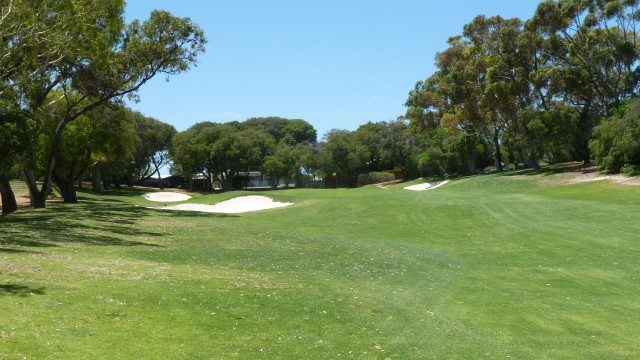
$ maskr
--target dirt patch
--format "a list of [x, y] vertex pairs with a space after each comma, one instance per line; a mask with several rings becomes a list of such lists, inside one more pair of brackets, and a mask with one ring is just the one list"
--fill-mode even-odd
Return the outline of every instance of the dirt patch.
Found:
[[546, 173], [530, 175], [516, 175], [511, 177], [515, 179], [530, 179], [535, 178], [541, 180], [542, 184], [551, 185], [577, 184], [581, 183], [607, 180], [621, 185], [640, 186], [640, 177], [631, 177], [621, 174], [607, 174], [599, 172], [595, 166], [589, 166], [585, 167], [580, 163], [572, 163], [570, 164], [553, 165], [543, 169]]

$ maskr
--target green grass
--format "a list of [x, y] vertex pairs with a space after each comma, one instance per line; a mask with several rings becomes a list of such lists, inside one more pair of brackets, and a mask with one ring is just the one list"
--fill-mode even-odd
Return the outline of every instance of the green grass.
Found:
[[[48, 209], [24, 211], [0, 219], [0, 359], [44, 358], [123, 359], [193, 358], [198, 359], [432, 359], [497, 359], [634, 359], [640, 351], [640, 341], [635, 332], [640, 325], [640, 220], [640, 187], [622, 186], [603, 181], [571, 185], [541, 185], [540, 175], [524, 178], [492, 175], [459, 179], [432, 191], [417, 192], [373, 187], [331, 190], [285, 190], [265, 193], [278, 201], [295, 202], [292, 207], [234, 215], [158, 211], [146, 207], [158, 205], [142, 199], [143, 190], [129, 189], [99, 193], [82, 191], [80, 205], [50, 204]], [[214, 195], [196, 194], [190, 203], [215, 203], [246, 192], [231, 192]]]

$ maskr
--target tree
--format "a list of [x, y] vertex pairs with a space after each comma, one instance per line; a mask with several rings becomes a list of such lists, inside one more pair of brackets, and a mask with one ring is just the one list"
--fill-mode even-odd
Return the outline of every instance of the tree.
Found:
[[296, 172], [297, 159], [295, 153], [295, 148], [282, 142], [276, 148], [274, 154], [266, 157], [263, 167], [270, 176], [271, 188], [276, 189], [281, 179], [288, 185], [291, 180], [295, 178]]
[[317, 140], [317, 131], [313, 127], [313, 126], [304, 120], [300, 119], [292, 119], [286, 121], [281, 131], [281, 137], [280, 141], [284, 141], [290, 145], [294, 145], [304, 143], [315, 143]]
[[[16, 161], [23, 162], [23, 168], [28, 171], [33, 168], [34, 158], [27, 159], [33, 152], [40, 126], [33, 126], [34, 114], [24, 117], [25, 104], [21, 103], [24, 89], [29, 89], [29, 81], [39, 81], [48, 70], [60, 65], [65, 59], [65, 49], [69, 49], [68, 37], [72, 32], [75, 25], [88, 18], [76, 12], [66, 11], [75, 4], [69, 1], [42, 1], [6, 0], [0, 6], [0, 33], [2, 37], [0, 44], [0, 96], [3, 102], [3, 118], [7, 124], [7, 116], [14, 116], [13, 122], [17, 129], [27, 130], [28, 134], [23, 132], [18, 143], [14, 141], [11, 146], [14, 156], [2, 158], [6, 164], [11, 159], [17, 165]], [[15, 199], [5, 172], [0, 170], [3, 179], [4, 199], [12, 205], [3, 207], [3, 211], [8, 212], [15, 210]]]
[[491, 119], [490, 115], [486, 110], [486, 102], [484, 98], [484, 92], [487, 86], [486, 76], [489, 60], [481, 55], [481, 47], [476, 46], [469, 40], [460, 35], [448, 39], [449, 48], [442, 52], [436, 54], [436, 65], [439, 70], [424, 81], [420, 81], [410, 93], [406, 105], [408, 109], [405, 117], [410, 120], [409, 127], [412, 132], [428, 133], [440, 128], [445, 128], [449, 134], [462, 136], [455, 147], [467, 166], [469, 172], [476, 172], [480, 159], [477, 151], [480, 147], [484, 148], [484, 138]]
[[288, 145], [293, 145], [304, 142], [315, 143], [317, 139], [316, 140], [317, 133], [311, 124], [301, 119], [289, 119], [278, 117], [259, 117], [255, 118], [251, 118], [242, 123], [242, 127], [253, 128], [267, 133], [277, 142], [285, 141]]
[[169, 150], [173, 138], [177, 133], [174, 126], [167, 124], [153, 118], [147, 117], [137, 112], [133, 112], [132, 114], [136, 121], [138, 144], [134, 155], [135, 163], [134, 176], [139, 184], [157, 174], [161, 190], [164, 184], [161, 180], [160, 169], [164, 166], [168, 165], [170, 161]]
[[210, 189], [214, 180], [220, 178], [218, 173], [224, 166], [222, 163], [223, 160], [220, 147], [214, 153], [213, 144], [219, 141], [223, 135], [221, 124], [209, 122], [203, 122], [195, 124], [185, 131], [179, 133], [174, 136], [170, 150], [170, 154], [176, 165], [181, 171], [180, 175], [186, 178], [189, 182], [191, 188], [193, 188], [193, 176], [197, 174], [202, 174], [207, 178], [208, 189]]
[[277, 145], [273, 154], [266, 157], [262, 166], [270, 176], [272, 188], [276, 188], [281, 180], [284, 180], [286, 187], [293, 181], [297, 187], [302, 187], [304, 177], [312, 174], [316, 164], [314, 151], [312, 145], [305, 143], [301, 143], [294, 146], [282, 142]]
[[414, 161], [416, 156], [424, 146], [423, 138], [410, 130], [406, 120], [402, 117], [394, 121], [386, 122], [382, 122], [376, 137], [380, 153], [380, 161], [385, 164], [385, 168], [379, 170], [398, 170], [402, 172], [405, 179], [409, 178], [411, 173], [415, 167]]
[[65, 48], [65, 61], [49, 68], [25, 88], [30, 97], [29, 105], [33, 111], [46, 111], [51, 104], [44, 104], [44, 100], [54, 88], [62, 94], [56, 101], [62, 103], [65, 112], [61, 114], [52, 139], [42, 187], [35, 200], [35, 207], [44, 207], [51, 187], [64, 128], [71, 122], [92, 110], [110, 101], [119, 99], [126, 95], [134, 96], [138, 89], [157, 74], [175, 75], [187, 70], [195, 63], [198, 55], [204, 50], [205, 38], [201, 30], [187, 18], [177, 18], [164, 11], [154, 11], [148, 20], [141, 24], [137, 20], [125, 27], [122, 14], [124, 5], [121, 1], [99, 2], [77, 0], [69, 4], [67, 11], [84, 13], [83, 21], [75, 23], [74, 31], [67, 34], [69, 46]]
[[230, 150], [228, 154], [229, 158], [229, 165], [230, 175], [234, 176], [238, 176], [240, 172], [247, 172], [250, 167], [260, 167], [267, 156], [273, 154], [276, 143], [275, 139], [268, 133], [257, 128], [249, 127], [234, 133], [231, 139]]
[[[77, 8], [89, 9], [90, 4], [85, 1], [84, 5], [79, 1], [48, 1], [4, 0], [0, 7], [0, 33], [2, 37], [0, 44], [0, 96], [9, 95], [17, 89], [50, 69], [59, 65], [65, 61], [65, 51], [70, 48], [69, 38], [78, 29], [76, 25], [87, 20], [91, 22], [92, 17], [81, 11], [73, 11]], [[111, 1], [108, 6], [113, 5], [112, 10], [123, 7], [123, 2]], [[83, 29], [88, 32], [91, 27]]]
[[561, 91], [564, 98], [580, 110], [578, 133], [581, 139], [581, 153], [584, 164], [590, 163], [589, 139], [600, 116], [605, 116], [624, 99], [637, 94], [639, 77], [638, 66], [639, 55], [637, 25], [638, 2], [634, 0], [614, 0], [610, 1], [592, 0], [545, 0], [539, 4], [534, 16], [526, 25], [531, 29], [545, 36], [545, 50], [552, 59], [554, 71], [560, 74], [563, 80]]
[[2, 213], [5, 214], [13, 212], [17, 210], [17, 202], [9, 181], [11, 180], [9, 172], [13, 165], [21, 163], [27, 153], [34, 151], [33, 147], [37, 140], [33, 134], [38, 134], [39, 130], [40, 124], [33, 120], [27, 112], [20, 110], [5, 110], [0, 113], [0, 195], [2, 202]]
[[137, 122], [133, 112], [123, 106], [111, 105], [107, 106], [101, 106], [86, 114], [91, 128], [91, 135], [93, 140], [89, 146], [89, 150], [91, 161], [90, 167], [92, 175], [93, 190], [100, 190], [100, 183], [102, 180], [102, 187], [108, 189], [112, 182], [118, 188], [122, 179], [130, 174], [132, 165], [135, 160], [136, 149], [141, 146], [138, 136]]
[[326, 136], [327, 142], [320, 144], [319, 165], [325, 175], [336, 174], [337, 181], [342, 184], [352, 187], [357, 186], [357, 178], [359, 174], [367, 171], [367, 163], [370, 158], [370, 150], [366, 145], [356, 140], [356, 133], [346, 130], [333, 129], [328, 132]]
[[599, 125], [594, 128], [594, 138], [590, 141], [590, 146], [599, 169], [603, 171], [614, 173], [620, 172], [625, 165], [631, 165], [636, 166], [640, 165], [640, 99], [635, 99], [634, 101], [621, 104], [615, 115], [609, 118], [604, 119]]

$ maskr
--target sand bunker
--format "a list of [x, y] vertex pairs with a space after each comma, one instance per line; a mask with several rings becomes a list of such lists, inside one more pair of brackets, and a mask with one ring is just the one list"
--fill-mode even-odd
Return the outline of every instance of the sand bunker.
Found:
[[440, 181], [431, 183], [427, 183], [419, 184], [405, 187], [403, 188], [407, 190], [420, 191], [429, 190], [434, 189], [447, 183], [449, 181], [447, 180], [443, 181]]
[[173, 210], [192, 211], [214, 213], [226, 213], [228, 214], [241, 213], [278, 208], [293, 205], [293, 203], [274, 202], [271, 198], [264, 196], [250, 195], [252, 196], [243, 196], [224, 201], [214, 205], [196, 204], [182, 204], [162, 207], [156, 209], [167, 210]]
[[143, 199], [144, 198], [151, 201], [160, 202], [174, 202], [183, 201], [187, 200], [191, 198], [190, 196], [185, 194], [173, 192], [153, 192], [155, 193], [150, 193], [143, 195]]

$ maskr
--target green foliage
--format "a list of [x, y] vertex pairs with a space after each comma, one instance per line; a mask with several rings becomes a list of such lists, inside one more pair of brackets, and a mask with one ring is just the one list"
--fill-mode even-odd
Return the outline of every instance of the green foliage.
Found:
[[616, 173], [620, 172], [624, 165], [632, 166], [636, 165], [640, 165], [640, 100], [636, 100], [630, 108], [625, 112], [625, 116], [620, 119], [610, 119], [602, 123], [594, 129], [594, 137], [590, 144], [591, 149], [600, 170]]
[[32, 155], [36, 150], [36, 146], [38, 141], [37, 136], [40, 131], [41, 123], [35, 119], [27, 112], [19, 110], [5, 110], [0, 113], [0, 172], [3, 172], [16, 165], [21, 164], [32, 167], [34, 165], [29, 161]]
[[139, 113], [135, 112], [131, 114], [136, 119], [136, 130], [138, 141], [134, 156], [134, 175], [137, 181], [143, 181], [154, 174], [159, 172], [159, 168], [167, 164], [170, 159], [168, 152], [173, 138], [177, 133], [175, 127], [152, 118], [146, 117]]
[[263, 117], [259, 118], [251, 118], [242, 123], [242, 127], [254, 128], [262, 132], [267, 132], [277, 143], [282, 141], [289, 145], [295, 145], [303, 142], [314, 143], [316, 142], [317, 132], [312, 125], [305, 121], [300, 119], [288, 119], [277, 117]]
[[358, 174], [357, 186], [363, 186], [371, 184], [376, 184], [393, 181], [395, 180], [394, 174], [389, 172], [371, 172], [364, 174]]
[[637, 165], [625, 164], [621, 167], [620, 171], [621, 173], [631, 177], [636, 176], [640, 176], [640, 165]]
[[[137, 20], [126, 26], [124, 19], [124, 0], [74, 0], [70, 1], [14, 1], [3, 5], [3, 16], [0, 25], [5, 40], [0, 47], [0, 62], [3, 84], [2, 92], [21, 94], [10, 98], [16, 108], [27, 107], [35, 116], [45, 118], [55, 121], [54, 131], [51, 137], [42, 143], [47, 143], [50, 148], [42, 151], [46, 156], [41, 190], [33, 189], [32, 194], [39, 193], [34, 203], [36, 207], [44, 207], [53, 180], [69, 169], [58, 169], [64, 130], [69, 124], [105, 104], [120, 101], [127, 95], [134, 97], [139, 88], [158, 74], [175, 75], [187, 70], [194, 65], [198, 57], [204, 50], [206, 39], [201, 29], [187, 18], [178, 18], [164, 11], [153, 11], [149, 19], [142, 23]], [[56, 95], [55, 101], [44, 102]], [[30, 181], [31, 187], [36, 187], [35, 181]], [[129, 154], [120, 161], [129, 160]], [[110, 154], [115, 154], [114, 148], [109, 150]], [[8, 65], [2, 62], [10, 58]]]
[[327, 179], [329, 175], [336, 173], [337, 181], [340, 186], [356, 187], [357, 183], [357, 178], [359, 174], [366, 172], [367, 164], [371, 158], [371, 150], [369, 146], [358, 139], [358, 137], [362, 137], [363, 133], [353, 132], [346, 130], [341, 130], [333, 129], [326, 135], [327, 141], [320, 146], [319, 165]]
[[263, 168], [277, 184], [278, 179], [284, 179], [287, 183], [294, 181], [299, 184], [302, 176], [302, 168], [311, 174], [315, 165], [314, 154], [307, 140], [311, 139], [315, 140], [315, 129], [304, 120], [293, 119], [273, 118], [253, 118], [241, 123], [237, 122], [220, 124], [208, 122], [199, 123], [173, 137], [170, 153], [174, 163], [172, 173], [179, 171], [181, 176], [190, 179], [196, 174], [201, 174], [207, 177], [209, 183], [217, 182], [227, 189], [231, 186], [232, 179], [251, 168]]
[[430, 147], [418, 156], [418, 168], [422, 177], [437, 176], [442, 176], [447, 173], [448, 163], [448, 158], [439, 147]]
[[[495, 166], [501, 164], [502, 144], [511, 163], [525, 162], [536, 168], [540, 160], [555, 162], [578, 160], [588, 163], [591, 158], [589, 141], [601, 117], [614, 119], [623, 117], [625, 104], [636, 95], [640, 77], [636, 68], [640, 60], [636, 29], [639, 21], [636, 1], [562, 0], [545, 0], [540, 3], [533, 17], [526, 21], [480, 15], [464, 26], [462, 34], [448, 38], [448, 47], [436, 55], [437, 71], [425, 80], [417, 82], [405, 103], [411, 128], [421, 132], [429, 132], [442, 127], [467, 137], [466, 146], [458, 147], [458, 155], [473, 168], [474, 157], [483, 157], [474, 149], [484, 151], [491, 145]], [[630, 150], [612, 149], [612, 158], [605, 160], [618, 169], [622, 162], [613, 159]], [[479, 138], [491, 136], [492, 142]]]

